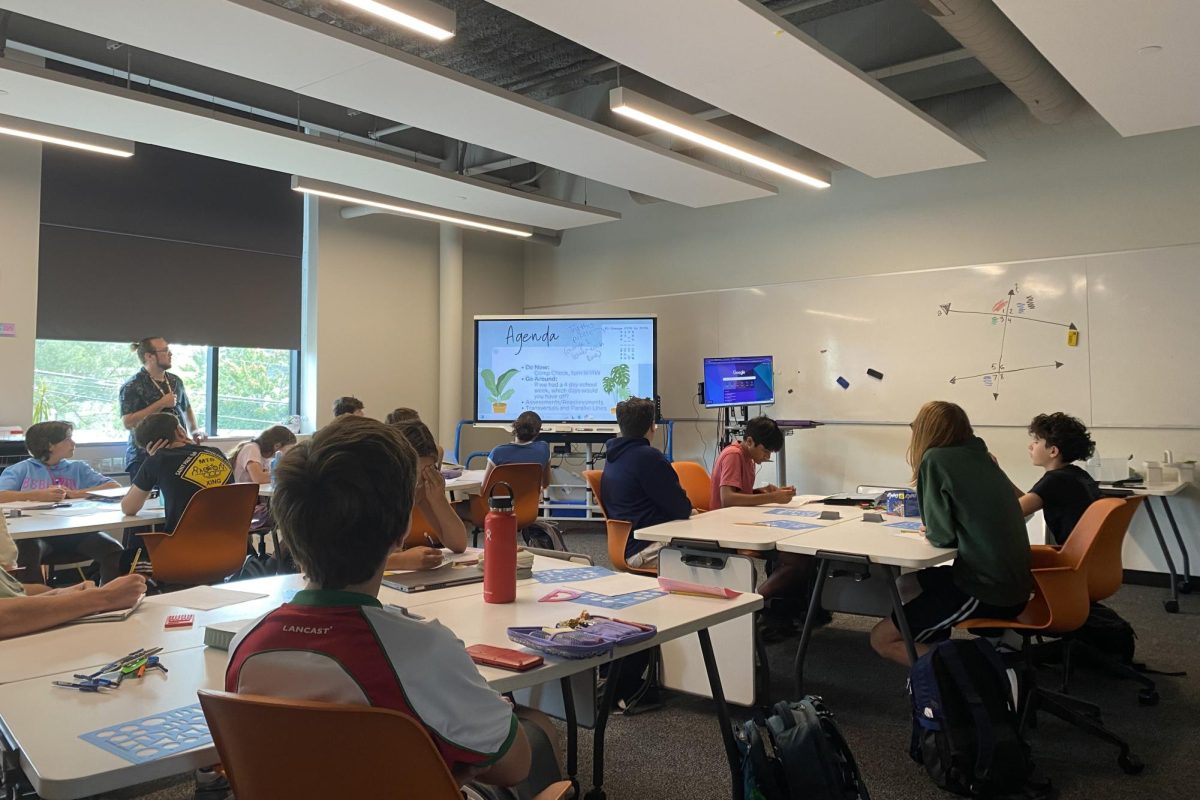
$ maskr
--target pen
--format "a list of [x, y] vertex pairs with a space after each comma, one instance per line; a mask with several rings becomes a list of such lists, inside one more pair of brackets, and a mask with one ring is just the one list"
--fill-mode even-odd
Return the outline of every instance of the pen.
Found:
[[434, 539], [427, 533], [423, 534], [426, 541], [430, 547], [438, 547], [438, 546]]
[[138, 564], [142, 550], [143, 549], [139, 547], [136, 552], [133, 560], [132, 560], [130, 569], [128, 574], [132, 575], [134, 572]]

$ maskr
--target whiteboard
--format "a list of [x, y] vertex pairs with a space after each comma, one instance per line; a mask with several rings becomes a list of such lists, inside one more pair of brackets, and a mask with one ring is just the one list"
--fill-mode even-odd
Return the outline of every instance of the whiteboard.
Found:
[[[1200, 244], [1148, 250], [810, 281], [536, 309], [558, 313], [656, 313], [659, 317], [659, 388], [666, 417], [693, 416], [695, 390], [704, 356], [774, 355], [777, 404], [768, 412], [778, 419], [908, 423], [922, 403], [936, 398], [960, 403], [976, 425], [1025, 426], [1036, 413], [1063, 410], [1099, 427], [1200, 427], [1200, 372], [1190, 366], [1200, 298]], [[882, 381], [868, 376], [868, 368], [883, 373]]]

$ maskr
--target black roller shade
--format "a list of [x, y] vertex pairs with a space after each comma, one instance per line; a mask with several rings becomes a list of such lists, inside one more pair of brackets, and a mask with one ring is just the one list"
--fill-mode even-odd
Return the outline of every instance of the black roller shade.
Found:
[[138, 143], [135, 155], [127, 159], [107, 158], [46, 147], [43, 151], [37, 338], [130, 342], [150, 334], [180, 343], [284, 349], [299, 349], [301, 301], [302, 198], [291, 190], [288, 175]]

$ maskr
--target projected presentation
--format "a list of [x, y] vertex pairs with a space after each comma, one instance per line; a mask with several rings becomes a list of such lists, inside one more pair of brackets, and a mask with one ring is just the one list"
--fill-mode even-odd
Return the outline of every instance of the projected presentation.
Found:
[[773, 377], [773, 360], [771, 356], [746, 357], [706, 358], [703, 363], [704, 381], [704, 405], [710, 408], [727, 406], [772, 404], [774, 400]]
[[526, 409], [536, 411], [545, 422], [613, 422], [617, 403], [630, 397], [653, 397], [655, 393], [655, 317], [620, 318], [475, 318], [475, 420], [481, 422], [513, 420]]

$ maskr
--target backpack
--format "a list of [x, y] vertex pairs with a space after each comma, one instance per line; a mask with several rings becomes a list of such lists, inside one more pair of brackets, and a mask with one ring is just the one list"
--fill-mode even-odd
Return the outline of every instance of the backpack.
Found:
[[993, 798], [1050, 796], [1050, 786], [1038, 787], [1029, 783], [1033, 769], [1028, 747], [1021, 736], [1006, 670], [993, 646], [983, 638], [943, 641], [917, 660], [911, 670], [909, 682], [913, 721], [910, 748], [911, 759], [922, 764], [939, 787], [964, 796]]
[[[1110, 659], [1120, 665], [1131, 668], [1137, 672], [1175, 677], [1185, 676], [1187, 672], [1164, 672], [1149, 668], [1144, 664], [1134, 660], [1137, 635], [1131, 624], [1112, 609], [1100, 603], [1092, 603], [1087, 620], [1073, 635], [1079, 643], [1089, 646], [1077, 650], [1076, 658], [1082, 664], [1103, 670], [1111, 668]], [[1099, 654], [1099, 658], [1089, 652], [1089, 648]]]
[[759, 713], [752, 719], [734, 726], [734, 733], [742, 758], [742, 774], [746, 800], [789, 800], [794, 797], [809, 800], [869, 800], [869, 794], [852, 754], [839, 729], [820, 697], [810, 695], [797, 702], [779, 702], [773, 708], [771, 717], [764, 719]]

